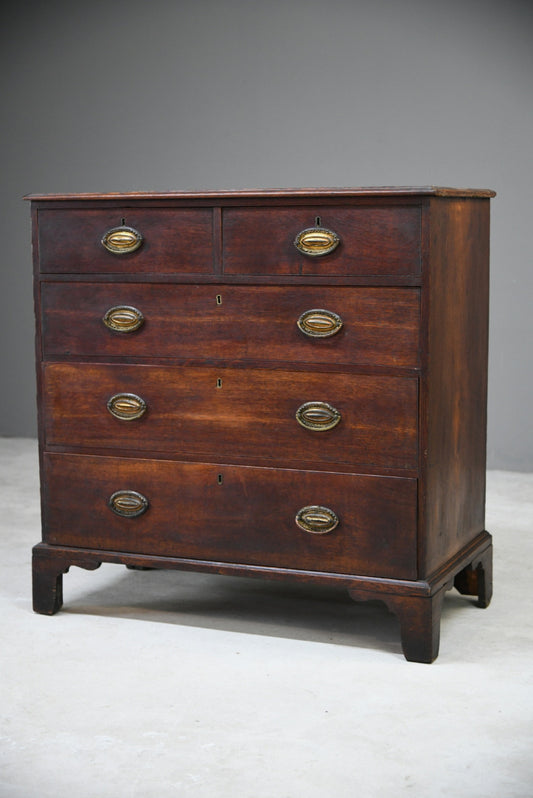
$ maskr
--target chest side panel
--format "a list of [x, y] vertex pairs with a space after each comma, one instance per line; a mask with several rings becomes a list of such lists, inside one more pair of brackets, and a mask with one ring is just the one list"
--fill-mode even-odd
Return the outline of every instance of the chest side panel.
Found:
[[422, 383], [421, 405], [427, 452], [423, 474], [421, 500], [421, 525], [423, 532], [422, 576], [430, 574], [484, 530], [486, 447], [486, 415], [489, 271], [489, 201], [482, 199], [441, 199], [432, 201], [430, 251], [424, 312], [427, 320], [427, 368]]

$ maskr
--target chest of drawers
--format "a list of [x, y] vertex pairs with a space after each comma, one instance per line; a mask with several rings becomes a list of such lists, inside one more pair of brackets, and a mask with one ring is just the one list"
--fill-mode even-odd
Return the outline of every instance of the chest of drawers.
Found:
[[410, 660], [431, 662], [438, 652], [441, 605], [445, 591], [454, 586], [487, 607], [491, 593], [491, 538], [484, 528], [489, 208], [490, 191], [428, 187], [146, 194], [32, 195], [42, 519], [43, 539], [33, 550], [34, 610], [51, 615], [62, 606], [62, 577], [72, 565], [94, 570], [104, 561], [139, 567], [184, 569], [335, 585], [347, 589], [354, 600], [381, 599], [399, 618], [404, 655]]

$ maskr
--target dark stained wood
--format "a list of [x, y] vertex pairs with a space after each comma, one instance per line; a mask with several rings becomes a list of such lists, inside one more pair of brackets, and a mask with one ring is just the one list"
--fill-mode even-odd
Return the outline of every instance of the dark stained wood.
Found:
[[432, 229], [425, 301], [427, 348], [425, 375], [422, 379], [423, 412], [421, 418], [428, 455], [423, 458], [420, 501], [423, 535], [420, 561], [421, 577], [429, 574], [452, 556], [484, 529], [486, 446], [486, 396], [487, 386], [489, 201], [483, 200], [445, 199], [432, 202], [430, 209]]
[[[209, 463], [187, 463], [51, 454], [45, 457], [46, 491], [45, 539], [50, 544], [64, 545], [250, 564], [386, 576], [408, 579], [416, 577], [416, 482], [412, 480], [289, 470], [245, 468]], [[315, 504], [331, 508], [340, 518], [339, 526], [330, 533], [320, 535], [304, 532], [295, 523], [296, 513], [303, 507]], [[149, 509], [141, 516], [126, 519], [116, 515], [106, 506], [110, 495], [120, 489], [136, 490], [150, 501]]]
[[470, 563], [455, 576], [454, 581], [454, 585], [458, 592], [464, 595], [473, 595], [478, 597], [478, 606], [485, 608], [489, 606], [492, 596], [492, 546], [490, 546], [479, 554], [477, 558]]
[[52, 615], [59, 611], [63, 604], [63, 584], [62, 580], [63, 568], [58, 568], [53, 553], [51, 557], [39, 556], [34, 555], [32, 561], [32, 578], [33, 610], [41, 614]]
[[[34, 610], [53, 615], [62, 604], [62, 576], [73, 565], [91, 569], [109, 561], [137, 568], [176, 568], [345, 587], [356, 600], [381, 599], [399, 618], [404, 654], [409, 661], [432, 662], [438, 651], [441, 605], [451, 586], [487, 607], [492, 593], [492, 543], [484, 523], [488, 269], [488, 201], [494, 191], [424, 187], [60, 195], [32, 195], [43, 541], [33, 549]], [[292, 242], [301, 228], [314, 226], [317, 218], [340, 235], [341, 243], [332, 254], [314, 259], [299, 254]], [[343, 317], [342, 331], [330, 339], [309, 340], [296, 328], [297, 317], [312, 307], [329, 309]], [[297, 407], [307, 401], [326, 401], [342, 413], [340, 425], [326, 432], [305, 431], [294, 418]], [[144, 235], [143, 247], [130, 255], [111, 255], [99, 242], [104, 233], [123, 221]], [[126, 335], [107, 331], [101, 319], [110, 306], [122, 304], [140, 306], [146, 322], [137, 332]], [[324, 536], [302, 531], [294, 520], [299, 508], [314, 505], [330, 507], [341, 523]], [[105, 405], [112, 394], [136, 393], [149, 403], [145, 416], [132, 422], [112, 418]], [[147, 512], [134, 518], [118, 517], [106, 504], [113, 491], [137, 490], [149, 500]]]
[[128, 203], [146, 200], [175, 200], [195, 201], [202, 199], [211, 202], [217, 202], [227, 199], [241, 202], [249, 198], [258, 198], [262, 204], [265, 200], [298, 198], [300, 201], [306, 198], [314, 199], [318, 197], [326, 199], [340, 198], [413, 197], [421, 196], [494, 197], [496, 192], [488, 189], [459, 188], [430, 186], [414, 187], [401, 187], [293, 188], [280, 189], [229, 190], [182, 192], [127, 192], [51, 194], [29, 194], [24, 199], [44, 202], [51, 201], [81, 202], [88, 200], [122, 200]]
[[405, 658], [409, 661], [428, 663], [435, 661], [439, 651], [440, 635], [440, 617], [445, 591], [445, 587], [428, 597], [414, 599], [396, 595], [389, 595], [383, 599], [387, 605], [399, 618], [401, 635], [402, 648]]
[[[305, 208], [298, 207], [270, 208], [229, 208], [223, 210], [223, 270], [225, 274], [332, 274], [418, 274], [420, 270], [420, 210], [417, 206], [395, 207], [379, 206], [361, 207], [316, 205]], [[332, 253], [318, 257], [303, 255], [294, 245], [295, 237], [304, 229], [314, 227], [318, 218], [322, 227], [330, 229], [340, 237], [340, 243]]]
[[[451, 580], [475, 558], [475, 562], [491, 563], [492, 546], [490, 542], [491, 536], [485, 532], [469, 545], [448, 564], [429, 580], [409, 580], [353, 574], [343, 574], [318, 570], [312, 571], [295, 568], [281, 568], [276, 566], [254, 565], [177, 557], [139, 554], [123, 551], [119, 552], [103, 549], [54, 545], [39, 543], [33, 549], [34, 565], [39, 558], [47, 559], [50, 579], [65, 572], [73, 565], [91, 570], [97, 568], [103, 562], [119, 564], [142, 569], [170, 569], [269, 579], [277, 581], [289, 580], [303, 584], [327, 585], [348, 590], [355, 600], [377, 599], [384, 601], [389, 595], [417, 599], [436, 595], [442, 588], [451, 589]], [[491, 573], [490, 568], [487, 572], [487, 579]]]
[[[317, 467], [328, 461], [360, 467], [365, 464], [383, 465], [399, 469], [417, 467], [417, 379], [331, 373], [279, 372], [257, 369], [210, 368], [72, 364], [56, 363], [46, 365], [43, 392], [46, 445], [65, 444], [76, 438], [80, 446], [195, 453], [201, 458], [244, 456], [252, 464], [257, 457], [281, 459], [292, 466], [304, 460], [314, 462]], [[342, 414], [341, 422], [333, 429], [317, 431], [304, 429], [294, 417], [298, 408], [309, 401], [327, 402]], [[139, 395], [148, 405], [147, 413], [139, 420], [125, 421], [114, 418], [107, 410], [107, 401], [119, 392]]]
[[72, 563], [89, 570], [96, 570], [100, 565], [102, 561], [91, 556], [78, 552], [73, 556], [68, 552], [60, 552], [57, 548], [49, 547], [39, 544], [33, 548], [32, 557], [33, 603], [33, 610], [39, 614], [52, 615], [59, 611], [63, 604], [63, 574], [67, 573]]
[[[313, 366], [321, 363], [372, 365], [415, 368], [419, 365], [419, 291], [415, 289], [389, 288], [356, 288], [255, 286], [195, 285], [71, 283], [49, 282], [41, 285], [44, 355], [98, 356], [152, 358], [229, 360], [299, 362]], [[324, 307], [340, 315], [344, 322], [340, 331], [332, 337], [319, 339], [307, 337], [297, 327], [297, 319], [305, 310]], [[134, 306], [143, 312], [145, 323], [136, 333], [126, 334], [110, 331], [103, 323], [102, 318], [107, 310], [118, 305]]]
[[[492, 578], [492, 545], [486, 545], [491, 536], [484, 534], [476, 545], [467, 547], [449, 566], [445, 575], [438, 575], [430, 582], [405, 580], [318, 571], [313, 572], [297, 569], [217, 562], [177, 557], [148, 555], [75, 547], [64, 548], [58, 545], [38, 544], [33, 550], [34, 610], [43, 614], [55, 614], [62, 606], [62, 575], [73, 565], [89, 569], [97, 569], [102, 562], [124, 563], [127, 567], [144, 570], [155, 568], [172, 568], [276, 579], [284, 579], [345, 587], [355, 601], [380, 598], [399, 619], [404, 656], [411, 661], [431, 663], [438, 655], [440, 632], [440, 614], [445, 591], [452, 587], [452, 578], [459, 592], [479, 595], [478, 606], [487, 607], [490, 601]], [[475, 585], [469, 576], [475, 572]], [[90, 526], [90, 534], [94, 533], [94, 526]]]
[[[440, 619], [443, 599], [445, 592], [451, 585], [445, 585], [435, 592], [420, 596], [411, 596], [394, 593], [381, 592], [379, 599], [396, 615], [400, 623], [401, 642], [404, 655], [407, 660], [429, 664], [435, 660], [439, 652], [440, 632]], [[350, 596], [357, 601], [373, 599], [377, 596], [355, 586], [349, 589]]]
[[[464, 595], [478, 595], [478, 606], [485, 608], [489, 605], [492, 593], [492, 547], [489, 536], [485, 531], [447, 563], [445, 568], [431, 577], [425, 593], [421, 591], [416, 595], [398, 582], [394, 591], [384, 582], [369, 591], [368, 583], [360, 582], [351, 585], [348, 590], [352, 598], [357, 601], [379, 598], [399, 618], [403, 653], [407, 660], [426, 663], [432, 663], [439, 653], [441, 610], [446, 591], [454, 587]], [[424, 584], [423, 580], [419, 580], [418, 584]]]
[[[421, 275], [276, 275], [275, 279], [270, 275], [225, 274], [222, 278], [219, 274], [192, 274], [175, 272], [163, 275], [147, 273], [142, 274], [143, 284], [185, 285], [186, 284], [205, 285], [220, 284], [221, 278], [225, 285], [255, 285], [262, 286], [274, 284], [280, 286], [319, 286], [323, 287], [344, 286], [396, 287], [418, 287], [422, 285]], [[134, 272], [117, 274], [112, 272], [104, 274], [76, 274], [75, 283], [92, 283], [96, 280], [100, 283], [114, 283], [119, 279], [122, 284], [139, 283], [139, 275]], [[43, 284], [52, 280], [56, 282], [72, 282], [72, 275], [59, 273], [49, 274], [41, 273], [38, 278]]]
[[[168, 208], [157, 209], [124, 207], [113, 209], [104, 208], [81, 210], [73, 209], [39, 210], [39, 239], [40, 267], [42, 272], [131, 273], [160, 272], [214, 273], [213, 228], [212, 212], [208, 209], [176, 209]], [[103, 247], [101, 240], [107, 231], [122, 224], [124, 219], [124, 225], [135, 228], [143, 237], [143, 243], [136, 251], [124, 254], [112, 254]]]

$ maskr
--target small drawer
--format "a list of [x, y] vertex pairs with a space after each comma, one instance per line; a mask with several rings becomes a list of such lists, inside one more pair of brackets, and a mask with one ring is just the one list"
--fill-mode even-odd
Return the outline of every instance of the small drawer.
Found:
[[39, 258], [41, 273], [121, 273], [126, 272], [151, 273], [213, 273], [214, 258], [212, 210], [200, 208], [187, 209], [145, 208], [134, 207], [130, 208], [75, 209], [64, 210], [58, 209], [39, 210], [38, 221]]
[[416, 480], [224, 465], [57, 454], [44, 455], [44, 540], [51, 544], [282, 568], [411, 579], [416, 578]]
[[[421, 212], [418, 206], [360, 206], [356, 207], [332, 206], [311, 206], [305, 207], [253, 208], [229, 208], [223, 210], [223, 269], [226, 274], [328, 275], [416, 275], [420, 273]], [[312, 245], [306, 248], [305, 243], [305, 231]]]
[[313, 363], [374, 365], [415, 368], [419, 365], [419, 288], [313, 287], [133, 284], [127, 283], [44, 283], [41, 287], [43, 347], [45, 357], [57, 355], [187, 359]]
[[[209, 459], [221, 456], [241, 462], [273, 461], [278, 463], [305, 464], [343, 463], [353, 466], [368, 465], [393, 469], [415, 469], [417, 465], [417, 417], [418, 383], [417, 378], [276, 370], [52, 363], [45, 366], [43, 385], [45, 436], [47, 445], [124, 449], [163, 453], [175, 453]], [[132, 404], [140, 408], [143, 402], [146, 408], [139, 418], [116, 419], [110, 408]]]

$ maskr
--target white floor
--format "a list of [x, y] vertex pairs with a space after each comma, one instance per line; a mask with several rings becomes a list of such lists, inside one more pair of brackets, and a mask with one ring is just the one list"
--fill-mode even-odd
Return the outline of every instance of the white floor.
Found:
[[64, 578], [65, 608], [51, 619], [31, 611], [30, 550], [40, 537], [36, 443], [30, 440], [0, 439], [1, 562], [0, 609], [0, 798], [136, 798], [390, 798], [404, 795], [419, 798], [531, 798], [533, 792], [533, 631], [532, 627], [533, 475], [488, 472], [487, 526], [495, 538], [495, 597], [487, 611], [453, 591], [446, 595], [442, 620], [440, 656], [433, 665], [406, 663], [401, 653], [397, 621], [380, 603], [355, 604], [341, 591], [269, 583], [253, 580], [174, 572], [135, 572], [116, 565], [104, 565], [94, 573], [73, 567]]

